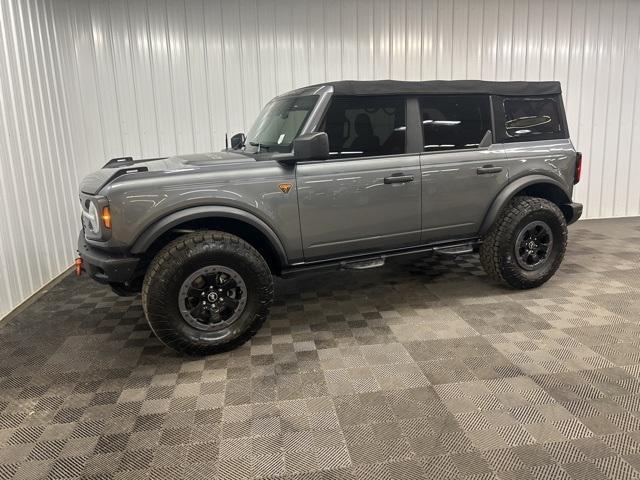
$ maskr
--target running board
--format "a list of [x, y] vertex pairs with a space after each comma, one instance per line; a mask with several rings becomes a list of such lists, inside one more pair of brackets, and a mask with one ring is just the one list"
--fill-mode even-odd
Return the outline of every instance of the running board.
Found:
[[467, 244], [445, 247], [436, 247], [433, 249], [434, 253], [445, 256], [456, 256], [473, 253], [474, 247], [472, 243]]
[[367, 255], [362, 255], [358, 257], [330, 259], [306, 263], [302, 262], [290, 265], [279, 272], [280, 277], [286, 278], [327, 269], [346, 269], [361, 270], [383, 266], [388, 258], [403, 256], [411, 256], [422, 255], [437, 252], [456, 252], [447, 254], [452, 255], [459, 255], [465, 253], [471, 253], [479, 243], [477, 238], [466, 238], [445, 244], [435, 245], [422, 245], [418, 247], [386, 251], [382, 253]]
[[379, 257], [363, 260], [349, 261], [341, 262], [340, 267], [341, 269], [345, 269], [362, 270], [374, 268], [381, 267], [385, 264], [385, 257]]

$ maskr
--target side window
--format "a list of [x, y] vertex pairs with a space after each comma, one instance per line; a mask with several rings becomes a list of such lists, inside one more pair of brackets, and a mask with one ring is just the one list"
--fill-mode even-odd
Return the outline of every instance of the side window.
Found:
[[505, 130], [507, 138], [517, 138], [521, 140], [529, 140], [562, 138], [564, 135], [557, 102], [554, 98], [504, 98]]
[[326, 132], [329, 138], [330, 158], [372, 156], [401, 154], [405, 153], [406, 121], [406, 99], [402, 96], [336, 96], [329, 107], [321, 130]]
[[423, 131], [424, 151], [440, 151], [477, 148], [487, 131], [491, 129], [491, 119], [489, 107], [489, 97], [481, 95], [435, 95], [420, 97], [420, 108]]

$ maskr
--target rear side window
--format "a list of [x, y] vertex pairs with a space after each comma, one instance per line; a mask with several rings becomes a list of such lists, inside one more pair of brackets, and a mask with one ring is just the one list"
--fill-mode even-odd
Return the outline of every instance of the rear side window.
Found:
[[559, 106], [556, 98], [507, 98], [503, 99], [505, 135], [507, 139], [516, 140], [535, 140], [564, 138], [563, 124], [561, 119]]
[[491, 121], [488, 96], [478, 95], [434, 95], [420, 98], [420, 105], [424, 144], [422, 149], [427, 152], [477, 148], [487, 131], [491, 129]]
[[406, 133], [406, 99], [402, 96], [338, 96], [334, 97], [325, 117], [322, 129], [329, 136], [330, 154], [331, 158], [389, 155], [405, 153]]

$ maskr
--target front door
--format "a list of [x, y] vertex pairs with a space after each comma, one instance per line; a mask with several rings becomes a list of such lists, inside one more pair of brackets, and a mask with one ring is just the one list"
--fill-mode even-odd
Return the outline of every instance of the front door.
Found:
[[406, 99], [400, 96], [380, 97], [333, 97], [321, 129], [328, 133], [331, 151], [329, 160], [301, 162], [296, 165], [297, 188], [303, 248], [306, 261], [310, 261], [415, 246], [420, 241], [420, 160], [418, 154], [406, 154]]

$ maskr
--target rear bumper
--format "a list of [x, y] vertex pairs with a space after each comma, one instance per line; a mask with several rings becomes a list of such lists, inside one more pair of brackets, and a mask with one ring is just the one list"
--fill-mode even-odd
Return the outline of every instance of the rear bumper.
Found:
[[132, 257], [121, 254], [112, 253], [98, 249], [87, 244], [81, 230], [78, 241], [78, 252], [83, 261], [84, 269], [90, 277], [99, 282], [104, 284], [115, 283], [123, 283], [134, 278], [140, 259], [136, 257]]
[[577, 221], [581, 217], [583, 209], [583, 205], [579, 203], [570, 203], [562, 205], [563, 212], [567, 218], [567, 225], [571, 224]]

